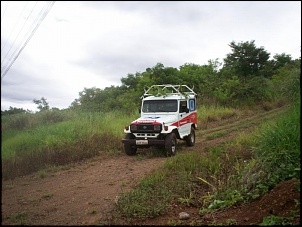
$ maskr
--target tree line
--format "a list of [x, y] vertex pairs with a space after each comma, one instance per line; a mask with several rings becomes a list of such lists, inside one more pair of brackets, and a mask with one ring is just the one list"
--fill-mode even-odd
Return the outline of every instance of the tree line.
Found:
[[[254, 40], [251, 41], [239, 42], [232, 41], [229, 45], [231, 51], [220, 63], [217, 59], [213, 60], [209, 60], [207, 64], [202, 65], [191, 63], [186, 63], [178, 68], [170, 67], [166, 67], [160, 62], [151, 68], [147, 68], [144, 72], [129, 73], [126, 77], [121, 77], [121, 86], [113, 86], [102, 89], [96, 87], [86, 88], [79, 93], [79, 97], [72, 102], [68, 109], [87, 111], [99, 111], [106, 112], [114, 110], [121, 110], [129, 113], [139, 108], [144, 90], [154, 84], [174, 84], [179, 85], [184, 84], [194, 89], [198, 96], [199, 102], [205, 104], [222, 105], [232, 107], [247, 105], [253, 105], [262, 102], [268, 102], [283, 98], [289, 98], [293, 97], [291, 93], [300, 91], [300, 70], [301, 58], [297, 59], [292, 59], [291, 55], [283, 53], [281, 54], [276, 54], [271, 58], [269, 53], [262, 47], [257, 47]], [[34, 103], [38, 105], [38, 109], [41, 111], [50, 109], [46, 99], [43, 97], [39, 100], [33, 100]], [[12, 107], [8, 110], [0, 112], [3, 114], [9, 114], [27, 111]]]

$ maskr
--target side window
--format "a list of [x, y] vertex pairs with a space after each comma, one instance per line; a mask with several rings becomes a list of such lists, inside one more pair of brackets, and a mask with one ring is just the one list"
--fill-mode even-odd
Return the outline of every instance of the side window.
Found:
[[179, 112], [181, 113], [186, 112], [187, 106], [187, 101], [180, 101], [180, 108]]
[[189, 102], [189, 110], [192, 111], [196, 110], [196, 108], [195, 99], [190, 99]]

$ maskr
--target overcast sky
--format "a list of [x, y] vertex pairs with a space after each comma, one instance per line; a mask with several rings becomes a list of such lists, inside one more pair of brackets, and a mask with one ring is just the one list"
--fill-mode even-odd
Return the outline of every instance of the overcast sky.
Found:
[[67, 1], [47, 2], [29, 2], [1, 1], [1, 110], [7, 110], [10, 106], [27, 110], [37, 111], [37, 105], [33, 103], [34, 99], [45, 98], [49, 104], [50, 108], [55, 107], [61, 109], [68, 108], [84, 89], [94, 87], [103, 89], [107, 87], [121, 85], [121, 78], [137, 72], [144, 72], [148, 67], [152, 67], [161, 62], [166, 67], [173, 67], [178, 68], [186, 63], [192, 63], [200, 65], [208, 64], [209, 60], [217, 59], [221, 62], [231, 50], [228, 44], [233, 41], [237, 43], [255, 40], [256, 47], [262, 47], [270, 54], [271, 58], [276, 54], [290, 54], [294, 60], [301, 57], [301, 1], [210, 1], [105, 1]]

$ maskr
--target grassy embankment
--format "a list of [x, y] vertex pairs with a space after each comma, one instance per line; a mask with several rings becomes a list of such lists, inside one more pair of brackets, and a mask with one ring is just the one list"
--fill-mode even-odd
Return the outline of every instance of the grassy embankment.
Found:
[[[244, 133], [235, 139], [216, 146], [207, 148], [204, 152], [191, 152], [181, 153], [167, 161], [163, 167], [153, 173], [149, 177], [142, 179], [137, 188], [129, 193], [122, 194], [118, 203], [116, 215], [129, 218], [152, 218], [164, 213], [168, 206], [173, 200], [182, 203], [193, 204], [199, 207], [201, 212], [209, 212], [215, 209], [227, 207], [241, 201], [248, 201], [259, 197], [269, 191], [273, 186], [281, 181], [294, 177], [300, 179], [300, 103], [291, 107], [289, 111], [275, 119], [264, 123], [251, 133]], [[137, 113], [126, 116], [121, 113], [77, 113], [69, 111], [50, 112], [2, 117], [2, 178], [12, 178], [19, 175], [30, 173], [47, 168], [68, 164], [79, 161], [99, 155], [119, 155], [124, 153], [121, 140], [124, 136], [122, 127], [138, 117]], [[198, 110], [202, 129], [196, 133], [202, 133], [206, 130], [208, 121], [220, 121], [233, 118], [240, 121], [240, 117], [244, 114], [244, 110], [218, 107], [209, 107], [201, 106]], [[231, 131], [229, 127], [229, 131], [215, 132], [205, 138], [210, 140], [217, 136], [223, 136]], [[261, 115], [255, 111], [255, 118]], [[243, 122], [239, 127], [245, 127]]]
[[[50, 110], [48, 111], [42, 111], [34, 114], [29, 113], [16, 114], [7, 116], [2, 116], [2, 143], [1, 148], [2, 170], [2, 175], [4, 179], [12, 178], [37, 171], [47, 168], [51, 168], [62, 165], [69, 164], [99, 155], [117, 155], [123, 153], [123, 147], [121, 140], [124, 136], [123, 127], [139, 116], [138, 112], [134, 112], [129, 115], [119, 112], [104, 113], [78, 112], [67, 110]], [[198, 111], [199, 115], [200, 128], [206, 128], [208, 121], [216, 121], [223, 118], [236, 116], [241, 111], [228, 108], [208, 106], [201, 106]]]
[[[153, 218], [165, 213], [169, 205], [173, 203], [184, 203], [198, 207], [200, 213], [209, 212], [231, 206], [239, 202], [247, 202], [261, 197], [281, 181], [294, 178], [300, 179], [300, 102], [284, 112], [269, 119], [259, 122], [252, 132], [244, 132], [234, 139], [228, 141], [206, 149], [202, 152], [187, 152], [176, 156], [168, 160], [163, 167], [152, 173], [149, 177], [142, 179], [136, 189], [130, 192], [123, 193], [119, 198], [115, 214], [115, 218], [137, 219]], [[245, 123], [252, 123], [242, 121], [239, 126], [243, 128]], [[296, 210], [292, 212], [294, 217], [299, 208], [299, 203]], [[286, 223], [290, 223], [291, 218], [287, 218]], [[277, 220], [285, 221], [282, 217]]]
[[62, 165], [69, 164], [99, 155], [119, 155], [122, 151], [122, 146], [121, 139], [123, 136], [123, 127], [136, 117], [135, 114], [126, 116], [121, 113], [116, 112], [108, 113], [80, 113], [69, 111], [46, 111], [33, 114], [20, 114], [9, 116], [2, 116], [2, 147], [1, 151], [2, 167], [2, 174], [3, 178], [12, 178], [47, 168]]

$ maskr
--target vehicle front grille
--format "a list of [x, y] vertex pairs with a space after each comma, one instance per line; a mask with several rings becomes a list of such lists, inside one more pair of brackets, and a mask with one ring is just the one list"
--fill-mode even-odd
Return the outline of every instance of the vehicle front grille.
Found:
[[162, 126], [161, 125], [149, 124], [136, 124], [134, 125], [135, 124], [131, 125], [130, 130], [131, 128], [131, 132], [144, 133], [152, 133], [161, 132], [162, 128]]

